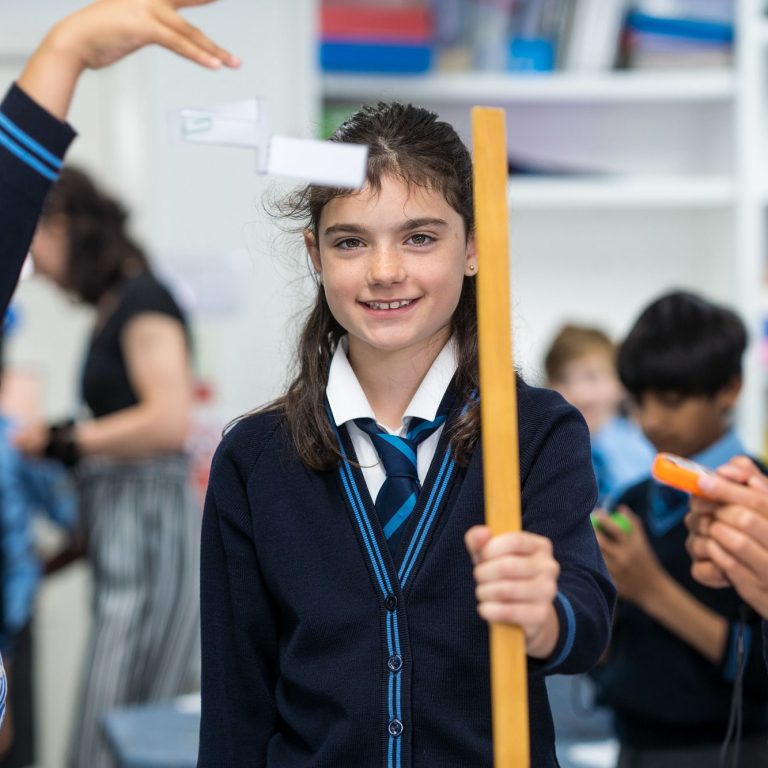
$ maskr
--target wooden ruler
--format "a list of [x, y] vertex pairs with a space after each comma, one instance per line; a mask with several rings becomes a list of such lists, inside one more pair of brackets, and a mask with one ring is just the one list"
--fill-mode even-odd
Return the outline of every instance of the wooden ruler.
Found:
[[[486, 521], [495, 535], [521, 529], [521, 511], [516, 380], [513, 362], [510, 302], [509, 230], [507, 196], [507, 163], [505, 118], [503, 109], [476, 107], [472, 109], [472, 131], [475, 229], [478, 258], [478, 310], [480, 395]], [[496, 768], [530, 768], [526, 655], [524, 634], [519, 627], [495, 624], [490, 627], [494, 759]]]

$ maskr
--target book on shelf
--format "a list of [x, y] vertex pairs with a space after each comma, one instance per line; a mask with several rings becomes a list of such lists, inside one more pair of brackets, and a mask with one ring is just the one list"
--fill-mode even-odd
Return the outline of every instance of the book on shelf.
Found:
[[624, 43], [627, 63], [633, 68], [716, 67], [726, 66], [731, 63], [734, 36], [733, 3], [724, 0], [646, 0], [635, 2], [627, 19], [626, 32]]
[[431, 8], [423, 4], [364, 3], [347, 0], [328, 0], [321, 5], [320, 30], [320, 67], [327, 72], [339, 72], [389, 74], [417, 74], [431, 70], [433, 59], [434, 29]]

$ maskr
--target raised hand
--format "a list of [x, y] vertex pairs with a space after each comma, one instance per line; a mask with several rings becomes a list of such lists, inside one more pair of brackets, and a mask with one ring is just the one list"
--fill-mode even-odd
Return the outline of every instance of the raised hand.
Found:
[[240, 66], [237, 57], [217, 45], [200, 30], [187, 22], [177, 11], [181, 8], [208, 4], [216, 0], [98, 0], [62, 20], [53, 27], [31, 57], [17, 83], [31, 97], [59, 119], [65, 120], [78, 78], [85, 68], [98, 69], [113, 64], [136, 50], [152, 44], [158, 45], [209, 69]]

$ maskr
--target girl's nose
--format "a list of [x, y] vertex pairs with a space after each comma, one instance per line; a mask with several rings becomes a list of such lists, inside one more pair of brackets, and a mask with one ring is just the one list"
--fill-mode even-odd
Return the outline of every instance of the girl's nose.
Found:
[[406, 275], [404, 261], [396, 249], [388, 248], [382, 248], [374, 251], [371, 256], [369, 264], [368, 279], [371, 284], [386, 285], [398, 283], [404, 280]]

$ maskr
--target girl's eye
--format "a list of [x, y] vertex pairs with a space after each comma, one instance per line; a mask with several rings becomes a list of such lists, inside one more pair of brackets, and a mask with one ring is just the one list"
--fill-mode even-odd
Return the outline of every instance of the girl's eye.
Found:
[[413, 245], [418, 246], [425, 246], [435, 241], [435, 238], [429, 235], [422, 233], [417, 233], [410, 236], [409, 240]]
[[349, 250], [357, 248], [362, 246], [363, 244], [361, 240], [357, 238], [347, 238], [340, 241], [335, 246], [344, 250]]

